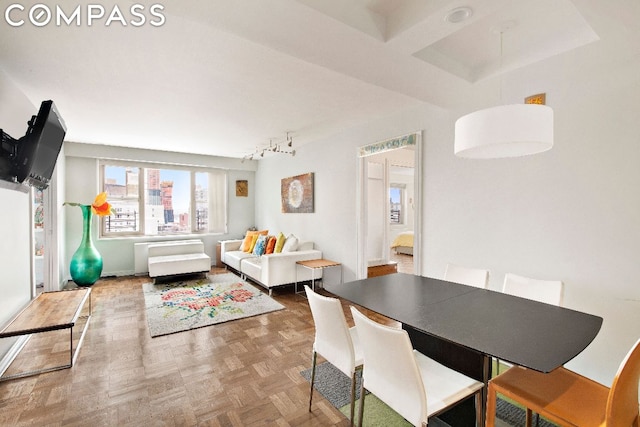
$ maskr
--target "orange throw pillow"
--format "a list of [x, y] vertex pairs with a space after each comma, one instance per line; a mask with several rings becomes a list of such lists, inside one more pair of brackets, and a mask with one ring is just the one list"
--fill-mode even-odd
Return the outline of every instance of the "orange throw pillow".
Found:
[[247, 231], [247, 232], [243, 241], [241, 245], [240, 250], [244, 252], [248, 252], [251, 245], [252, 240], [253, 236], [258, 232], [254, 231]]
[[[253, 244], [254, 246], [258, 235], [267, 235], [269, 230], [262, 230], [260, 231], [247, 231], [246, 235], [241, 245], [240, 250], [244, 252], [251, 252], [253, 249]], [[254, 238], [255, 235], [255, 240]]]
[[267, 243], [265, 254], [270, 254], [274, 252], [277, 239], [275, 236], [270, 236]]

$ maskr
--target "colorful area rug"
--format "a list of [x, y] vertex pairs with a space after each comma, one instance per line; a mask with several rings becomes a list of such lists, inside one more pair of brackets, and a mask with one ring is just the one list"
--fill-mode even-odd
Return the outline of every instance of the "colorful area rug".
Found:
[[166, 283], [143, 283], [146, 313], [150, 334], [154, 337], [179, 332], [284, 309], [283, 305], [231, 273], [212, 274], [207, 278], [195, 279]]

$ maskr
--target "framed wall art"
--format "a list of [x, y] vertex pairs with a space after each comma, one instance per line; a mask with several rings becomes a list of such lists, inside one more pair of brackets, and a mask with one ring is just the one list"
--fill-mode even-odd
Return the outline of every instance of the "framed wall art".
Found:
[[236, 196], [239, 197], [248, 197], [248, 181], [246, 180], [237, 180], [236, 183]]
[[546, 93], [541, 93], [539, 94], [533, 95], [525, 98], [525, 104], [531, 104], [546, 105]]
[[314, 173], [307, 173], [302, 175], [281, 179], [281, 201], [283, 213], [314, 213]]

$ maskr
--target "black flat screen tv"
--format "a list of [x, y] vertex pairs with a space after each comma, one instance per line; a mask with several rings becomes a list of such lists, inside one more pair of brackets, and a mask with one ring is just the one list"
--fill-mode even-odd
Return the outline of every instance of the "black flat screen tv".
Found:
[[66, 126], [52, 100], [42, 102], [37, 115], [32, 117], [28, 124], [27, 134], [17, 140], [3, 133], [2, 138], [3, 155], [8, 155], [10, 167], [9, 175], [4, 171], [2, 178], [6, 180], [8, 178], [16, 183], [21, 183], [43, 189], [47, 188], [66, 134]]

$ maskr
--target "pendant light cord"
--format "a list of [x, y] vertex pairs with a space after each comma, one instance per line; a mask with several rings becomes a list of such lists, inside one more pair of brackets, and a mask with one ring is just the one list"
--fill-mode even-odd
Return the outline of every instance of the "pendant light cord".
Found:
[[503, 36], [504, 32], [502, 29], [500, 32], [500, 58], [499, 62], [500, 74], [500, 80], [499, 91], [500, 101], [501, 105], [504, 105], [503, 92], [503, 78], [504, 80], [503, 73], [504, 73], [503, 66]]

